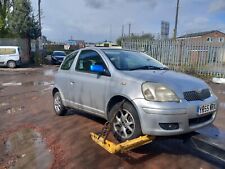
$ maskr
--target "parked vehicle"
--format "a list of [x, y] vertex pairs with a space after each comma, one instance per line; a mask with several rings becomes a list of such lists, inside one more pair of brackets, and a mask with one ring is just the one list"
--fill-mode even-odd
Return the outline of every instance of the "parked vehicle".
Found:
[[135, 138], [142, 134], [161, 136], [177, 135], [193, 131], [212, 123], [214, 121], [218, 107], [218, 100], [211, 89], [203, 80], [181, 73], [170, 70], [164, 65], [146, 54], [139, 52], [120, 49], [106, 48], [86, 48], [75, 51], [68, 56], [61, 65], [55, 77], [55, 85], [52, 92], [54, 99], [54, 109], [57, 115], [65, 115], [67, 108], [81, 109], [92, 114], [100, 116], [110, 121], [114, 116], [113, 123], [113, 131], [117, 139], [121, 141]]
[[17, 66], [21, 65], [21, 59], [20, 48], [17, 46], [0, 46], [0, 66], [8, 66], [10, 68], [15, 68]]
[[67, 54], [63, 51], [53, 51], [52, 56], [51, 54], [51, 58], [52, 64], [61, 64], [63, 60], [66, 55]]

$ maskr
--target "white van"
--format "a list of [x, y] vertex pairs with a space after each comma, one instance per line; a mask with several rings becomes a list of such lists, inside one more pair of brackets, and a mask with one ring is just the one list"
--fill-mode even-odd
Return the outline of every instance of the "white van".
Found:
[[8, 66], [10, 68], [14, 68], [19, 65], [21, 64], [20, 48], [17, 46], [0, 46], [0, 66]]

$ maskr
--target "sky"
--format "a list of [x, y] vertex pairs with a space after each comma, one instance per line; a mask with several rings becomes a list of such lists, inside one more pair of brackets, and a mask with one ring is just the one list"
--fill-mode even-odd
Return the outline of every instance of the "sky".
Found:
[[[131, 32], [136, 34], [151, 33], [158, 36], [161, 31], [161, 20], [168, 21], [170, 24], [170, 37], [172, 37], [175, 22], [176, 0], [41, 0], [42, 16], [42, 29], [43, 35], [47, 36], [48, 39], [54, 41], [65, 41], [72, 38], [79, 40], [84, 40], [88, 42], [98, 42], [106, 40], [115, 41], [121, 34], [123, 24], [125, 34], [128, 34], [129, 22], [131, 25]], [[178, 27], [178, 36], [188, 33], [212, 30], [219, 30], [225, 32], [225, 0], [180, 0]], [[37, 15], [37, 4], [38, 0], [31, 0], [34, 11]]]

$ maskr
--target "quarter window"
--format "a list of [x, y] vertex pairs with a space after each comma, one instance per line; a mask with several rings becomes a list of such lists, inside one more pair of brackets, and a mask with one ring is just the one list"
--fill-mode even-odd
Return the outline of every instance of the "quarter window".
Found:
[[90, 66], [93, 65], [101, 65], [106, 69], [107, 69], [104, 62], [101, 57], [96, 51], [90, 50], [85, 50], [83, 51], [82, 51], [77, 62], [76, 69], [76, 70], [84, 72], [91, 72], [90, 70]]
[[69, 70], [72, 65], [75, 58], [78, 53], [78, 51], [72, 53], [67, 56], [66, 57], [62, 64], [61, 69], [64, 70]]

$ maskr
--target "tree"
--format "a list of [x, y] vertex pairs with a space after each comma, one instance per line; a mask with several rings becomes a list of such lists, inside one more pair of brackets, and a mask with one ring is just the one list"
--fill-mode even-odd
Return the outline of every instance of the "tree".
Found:
[[38, 36], [39, 38], [40, 32], [39, 23], [33, 13], [33, 9], [32, 9], [30, 0], [14, 0], [14, 2], [12, 10], [10, 13], [9, 20], [9, 27], [10, 31], [14, 33], [15, 35], [21, 37], [21, 38], [36, 39]]
[[28, 31], [27, 34], [30, 39], [36, 39], [41, 36], [41, 32], [40, 28], [39, 23], [34, 15], [35, 14], [33, 14], [30, 21], [28, 27], [29, 25], [29, 29], [26, 31]]
[[41, 37], [41, 0], [38, 0], [38, 19], [39, 23], [40, 35]]
[[8, 0], [0, 0], [0, 37], [4, 37], [8, 36], [9, 32], [8, 24], [7, 21], [9, 12], [11, 7], [12, 1]]

